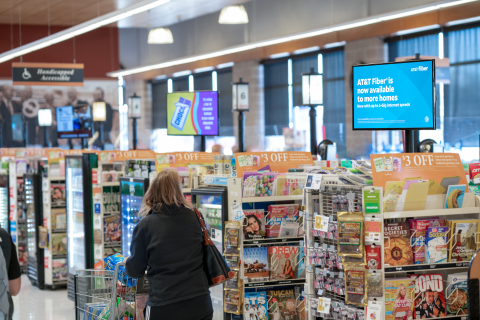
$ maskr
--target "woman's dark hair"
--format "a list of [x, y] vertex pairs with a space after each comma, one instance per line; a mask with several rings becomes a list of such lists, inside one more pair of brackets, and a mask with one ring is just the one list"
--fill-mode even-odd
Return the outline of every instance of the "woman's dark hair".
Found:
[[54, 190], [59, 190], [62, 194], [63, 196], [63, 190], [59, 187], [54, 187]]
[[285, 262], [285, 268], [286, 266], [286, 262], [289, 262], [289, 266], [292, 267], [292, 263], [291, 263], [290, 259], [287, 259]]
[[255, 219], [261, 229], [262, 223], [259, 219], [255, 214], [253, 214], [251, 215], [246, 216], [247, 221], [247, 225], [245, 226], [244, 227], [244, 234], [245, 232], [247, 227], [249, 226], [248, 219], [253, 218]]

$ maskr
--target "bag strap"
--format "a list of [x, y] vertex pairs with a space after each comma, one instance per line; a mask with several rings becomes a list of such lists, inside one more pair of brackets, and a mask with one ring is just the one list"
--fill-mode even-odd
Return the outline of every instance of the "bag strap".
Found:
[[195, 212], [201, 227], [201, 230], [204, 236], [204, 245], [214, 245], [212, 241], [207, 232], [205, 224], [200, 214], [196, 208], [193, 208], [194, 212]]

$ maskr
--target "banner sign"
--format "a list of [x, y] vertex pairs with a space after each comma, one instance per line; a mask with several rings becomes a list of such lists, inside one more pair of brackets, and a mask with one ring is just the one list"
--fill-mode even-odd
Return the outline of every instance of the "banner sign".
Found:
[[143, 160], [151, 159], [155, 159], [155, 153], [151, 150], [132, 150], [126, 151], [114, 150], [109, 151], [102, 151], [98, 152], [99, 161], [107, 161], [111, 163], [115, 161], [123, 161], [137, 159], [145, 159]]
[[189, 165], [209, 165], [213, 166], [214, 162], [214, 156], [220, 154], [217, 152], [208, 153], [206, 152], [174, 152], [170, 153], [156, 153], [155, 156], [156, 167], [158, 172], [162, 171], [164, 168], [177, 167], [186, 167]]
[[71, 64], [49, 63], [12, 63], [12, 69], [13, 85], [35, 85], [58, 86], [83, 86], [84, 76], [84, 64]]
[[308, 165], [313, 166], [312, 156], [310, 152], [250, 152], [246, 153], [236, 153], [235, 155], [236, 161], [237, 177], [243, 177], [244, 172], [266, 171], [284, 173], [288, 172], [288, 169], [295, 168], [299, 168], [299, 165]]

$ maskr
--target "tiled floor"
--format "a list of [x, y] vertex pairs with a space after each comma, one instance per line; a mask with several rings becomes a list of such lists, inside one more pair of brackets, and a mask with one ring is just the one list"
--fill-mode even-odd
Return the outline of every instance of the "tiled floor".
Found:
[[21, 290], [18, 296], [14, 297], [15, 311], [14, 310], [13, 320], [71, 320], [75, 319], [74, 310], [74, 303], [67, 298], [67, 289], [51, 290], [41, 290], [34, 286], [32, 286], [26, 275], [22, 275], [22, 285]]

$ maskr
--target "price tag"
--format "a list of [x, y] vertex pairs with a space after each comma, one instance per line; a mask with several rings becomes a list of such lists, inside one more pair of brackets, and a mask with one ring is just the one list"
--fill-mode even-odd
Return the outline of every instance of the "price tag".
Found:
[[319, 243], [315, 242], [314, 247], [317, 248], [319, 247]]
[[351, 192], [350, 192], [348, 193], [347, 193], [346, 197], [348, 201], [348, 211], [351, 212], [355, 211], [354, 201], [355, 199], [355, 194]]
[[330, 298], [320, 297], [318, 299], [318, 304], [317, 311], [319, 312], [328, 314], [330, 311], [331, 304], [331, 300]]
[[312, 265], [308, 265], [307, 267], [308, 271], [311, 271], [312, 269]]
[[300, 242], [300, 246], [304, 246], [304, 241], [302, 239]]
[[305, 189], [312, 189], [319, 190], [320, 188], [323, 175], [314, 174], [311, 174], [307, 175], [307, 181], [306, 179]]
[[320, 288], [317, 292], [318, 295], [322, 295], [323, 294], [323, 290], [321, 289]]
[[321, 270], [317, 268], [315, 270], [315, 274], [320, 274]]
[[322, 246], [323, 249], [328, 249], [328, 246], [325, 242]]
[[328, 232], [328, 229], [329, 217], [328, 217], [321, 215], [317, 215], [315, 218], [315, 220], [314, 229], [317, 230], [325, 232]]
[[344, 273], [342, 272], [339, 273], [339, 278], [343, 278], [344, 277]]
[[311, 243], [311, 239], [307, 239], [307, 245], [310, 245]]
[[303, 217], [303, 211], [299, 211], [299, 216], [302, 217]]
[[334, 245], [330, 245], [330, 251], [335, 251], [336, 249], [336, 247]]

